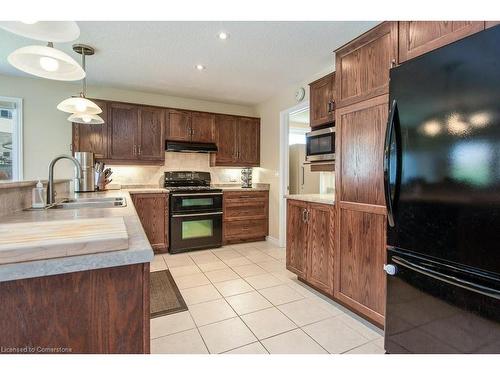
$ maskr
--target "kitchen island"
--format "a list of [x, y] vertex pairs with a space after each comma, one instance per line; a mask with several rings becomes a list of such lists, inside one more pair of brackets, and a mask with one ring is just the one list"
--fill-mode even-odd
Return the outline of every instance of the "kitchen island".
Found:
[[0, 264], [0, 313], [2, 317], [0, 324], [0, 346], [5, 353], [149, 353], [149, 263], [153, 258], [153, 252], [142, 227], [129, 193], [125, 191], [109, 191], [98, 193], [85, 193], [83, 197], [124, 197], [128, 203], [125, 207], [97, 208], [55, 209], [33, 211], [19, 211], [0, 217], [0, 223], [12, 223], [122, 217], [127, 230], [129, 243], [128, 249], [75, 256], [69, 255], [63, 257], [14, 263]]

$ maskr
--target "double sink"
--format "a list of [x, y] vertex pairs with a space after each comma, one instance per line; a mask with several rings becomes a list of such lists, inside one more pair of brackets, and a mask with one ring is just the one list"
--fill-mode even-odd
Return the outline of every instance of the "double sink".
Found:
[[46, 208], [53, 209], [68, 209], [91, 208], [110, 208], [125, 207], [127, 204], [125, 197], [95, 197], [93, 198], [83, 198], [65, 199], [62, 201], [48, 207]]

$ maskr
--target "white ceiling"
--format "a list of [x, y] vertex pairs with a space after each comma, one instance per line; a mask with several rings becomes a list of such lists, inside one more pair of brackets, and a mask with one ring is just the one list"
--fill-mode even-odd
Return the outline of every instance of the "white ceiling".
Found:
[[[77, 42], [89, 44], [96, 48], [96, 54], [87, 59], [88, 83], [107, 86], [202, 99], [252, 105], [262, 102], [285, 88], [302, 81], [319, 72], [333, 68], [333, 50], [374, 26], [378, 22], [249, 22], [125, 22], [108, 21], [104, 22], [78, 22], [82, 32]], [[0, 29], [0, 74], [13, 75], [25, 75], [9, 65], [7, 61], [8, 54], [18, 47], [41, 43], [13, 35]], [[80, 61], [80, 56], [71, 50], [72, 42], [54, 45]], [[229, 40], [221, 41], [216, 37], [222, 29], [230, 34]], [[198, 63], [205, 65], [207, 69], [200, 72], [193, 68]]]

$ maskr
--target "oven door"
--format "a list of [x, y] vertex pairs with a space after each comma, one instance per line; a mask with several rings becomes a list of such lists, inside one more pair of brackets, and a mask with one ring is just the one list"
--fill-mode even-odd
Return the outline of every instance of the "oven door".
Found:
[[306, 161], [314, 162], [315, 161], [324, 161], [335, 160], [335, 128], [333, 127], [313, 131], [306, 134]]
[[173, 213], [170, 217], [170, 253], [177, 253], [191, 250], [195, 250], [219, 247], [222, 246], [222, 209], [221, 211], [205, 213]]
[[222, 211], [222, 201], [223, 197], [222, 193], [213, 193], [206, 192], [202, 193], [172, 193], [170, 201], [170, 209], [172, 213], [191, 213], [189, 212], [198, 213], [205, 212]]

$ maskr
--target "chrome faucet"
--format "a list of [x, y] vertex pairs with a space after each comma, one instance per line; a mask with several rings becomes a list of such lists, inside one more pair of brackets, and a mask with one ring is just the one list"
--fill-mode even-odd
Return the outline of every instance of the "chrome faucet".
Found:
[[82, 177], [82, 169], [80, 163], [74, 157], [67, 155], [59, 155], [52, 160], [49, 165], [49, 176], [47, 190], [47, 200], [46, 204], [49, 205], [55, 203], [54, 178], [54, 167], [57, 162], [62, 159], [67, 159], [73, 162], [75, 166], [76, 176], [74, 179], [75, 185], [75, 190], [78, 190], [79, 183]]

